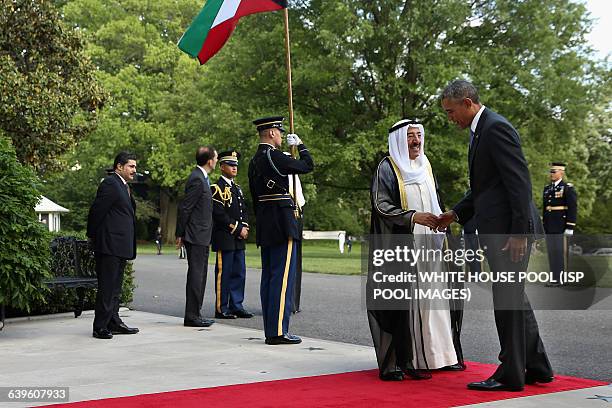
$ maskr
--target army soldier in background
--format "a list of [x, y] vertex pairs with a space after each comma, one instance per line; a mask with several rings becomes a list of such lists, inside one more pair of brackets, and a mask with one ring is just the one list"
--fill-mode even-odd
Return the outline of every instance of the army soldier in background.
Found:
[[307, 149], [296, 134], [287, 135], [287, 141], [290, 146], [297, 146], [300, 158], [296, 159], [285, 155], [281, 150], [283, 129], [282, 125], [283, 117], [277, 116], [253, 120], [259, 134], [260, 142], [258, 149], [249, 166], [249, 182], [257, 223], [256, 237], [258, 246], [261, 247], [262, 271], [260, 291], [266, 343], [270, 345], [283, 344], [298, 344], [302, 339], [288, 333], [296, 271], [296, 247], [293, 242], [301, 239], [297, 217], [297, 208], [289, 190], [289, 178], [293, 174], [302, 174], [311, 172], [314, 166], [313, 161]]
[[[543, 222], [546, 235], [547, 248], [550, 268], [556, 282], [560, 281], [560, 275], [562, 270], [567, 271], [568, 251], [567, 238], [572, 235], [576, 224], [577, 208], [577, 197], [575, 189], [571, 183], [566, 183], [563, 179], [565, 171], [565, 164], [556, 162], [551, 164], [550, 174], [551, 184], [545, 186], [543, 193]], [[555, 283], [548, 286], [559, 286], [559, 283]]]
[[212, 185], [213, 211], [213, 222], [212, 249], [217, 252], [215, 271], [215, 290], [216, 294], [215, 313], [215, 318], [223, 319], [250, 318], [254, 315], [243, 308], [246, 272], [245, 255], [246, 240], [249, 232], [248, 215], [241, 188], [235, 182], [240, 154], [235, 151], [231, 150], [219, 153], [219, 161], [222, 174], [217, 183]]

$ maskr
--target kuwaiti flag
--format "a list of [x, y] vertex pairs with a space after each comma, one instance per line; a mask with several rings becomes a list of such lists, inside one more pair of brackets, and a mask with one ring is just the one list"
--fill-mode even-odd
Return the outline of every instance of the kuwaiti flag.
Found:
[[179, 41], [178, 45], [180, 49], [193, 57], [197, 57], [201, 64], [205, 63], [221, 49], [231, 35], [240, 18], [247, 15], [262, 12], [279, 10], [287, 7], [287, 0], [207, 0], [205, 5]]

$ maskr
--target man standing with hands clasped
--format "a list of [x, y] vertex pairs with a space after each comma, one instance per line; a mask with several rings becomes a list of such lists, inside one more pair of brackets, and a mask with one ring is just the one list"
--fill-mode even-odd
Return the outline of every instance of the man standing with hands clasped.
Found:
[[184, 320], [184, 326], [191, 327], [207, 327], [213, 324], [214, 320], [202, 318], [200, 310], [202, 306], [206, 283], [209, 253], [213, 224], [213, 204], [210, 183], [209, 174], [213, 172], [217, 163], [217, 153], [211, 145], [197, 148], [196, 155], [196, 166], [191, 173], [187, 181], [185, 189], [185, 196], [179, 207], [176, 231], [176, 244], [178, 249], [184, 244], [187, 253], [188, 267], [186, 283], [186, 302]]
[[118, 315], [125, 266], [127, 261], [136, 258], [135, 217], [136, 205], [131, 193], [128, 182], [133, 180], [136, 173], [136, 156], [127, 152], [121, 152], [116, 156], [113, 166], [113, 172], [100, 183], [95, 199], [89, 210], [87, 228], [87, 235], [95, 252], [96, 272], [98, 281], [93, 328], [93, 337], [100, 339], [112, 339], [113, 334], [136, 334], [140, 330], [126, 326]]
[[[454, 80], [442, 92], [441, 103], [449, 119], [463, 129], [469, 128], [471, 137], [468, 156], [470, 188], [462, 200], [450, 211], [440, 215], [437, 229], [445, 229], [454, 221], [464, 224], [474, 217], [489, 265], [494, 273], [502, 271], [525, 271], [528, 265], [532, 236], [541, 232], [541, 223], [531, 196], [531, 181], [518, 133], [505, 118], [481, 104], [477, 90], [469, 81]], [[527, 384], [552, 382], [553, 372], [545, 351], [534, 314], [524, 290], [524, 283], [494, 283], [492, 287], [495, 318], [501, 349], [499, 356], [501, 363], [489, 379], [468, 384], [469, 389], [488, 391], [520, 391]]]
[[241, 155], [233, 150], [220, 153], [219, 158], [220, 168], [222, 174], [217, 183], [212, 185], [213, 213], [213, 219], [214, 225], [212, 239], [212, 249], [217, 253], [215, 271], [215, 291], [216, 295], [215, 310], [215, 318], [222, 319], [250, 318], [254, 315], [243, 308], [246, 272], [245, 255], [246, 241], [248, 237], [249, 229], [247, 209], [241, 187], [235, 181], [238, 170], [238, 161]]

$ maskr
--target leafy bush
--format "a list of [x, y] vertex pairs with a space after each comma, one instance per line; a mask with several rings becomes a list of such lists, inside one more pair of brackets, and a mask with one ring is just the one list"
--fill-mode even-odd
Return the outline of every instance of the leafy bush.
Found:
[[33, 304], [44, 301], [45, 290], [41, 290], [43, 280], [49, 278], [49, 234], [44, 225], [39, 222], [35, 214], [34, 209], [40, 198], [38, 179], [30, 168], [24, 166], [17, 161], [15, 151], [9, 139], [0, 131], [0, 304], [29, 311]]
[[[45, 292], [44, 298], [35, 300], [28, 311], [12, 308], [7, 309], [7, 316], [12, 317], [18, 316], [48, 314], [66, 312], [72, 312], [77, 301], [77, 294], [75, 289], [64, 289], [60, 288]], [[132, 262], [127, 262], [125, 270], [121, 297], [120, 303], [124, 305], [129, 304], [133, 299], [133, 292], [136, 286], [134, 280], [133, 267]], [[50, 233], [50, 240], [59, 237], [73, 237], [79, 240], [86, 240], [86, 236], [83, 232], [63, 231]], [[96, 289], [86, 289], [84, 310], [89, 310], [94, 309], [95, 305]], [[52, 271], [50, 276], [71, 276], [75, 274], [73, 269], [66, 270]]]

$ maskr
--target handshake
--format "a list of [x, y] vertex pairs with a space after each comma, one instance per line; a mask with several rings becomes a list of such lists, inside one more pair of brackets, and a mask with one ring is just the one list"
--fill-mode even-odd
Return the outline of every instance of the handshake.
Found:
[[416, 212], [413, 216], [413, 222], [427, 227], [437, 232], [441, 232], [446, 230], [450, 225], [450, 224], [456, 220], [456, 214], [453, 210], [443, 213], [438, 216], [431, 213], [423, 212]]

